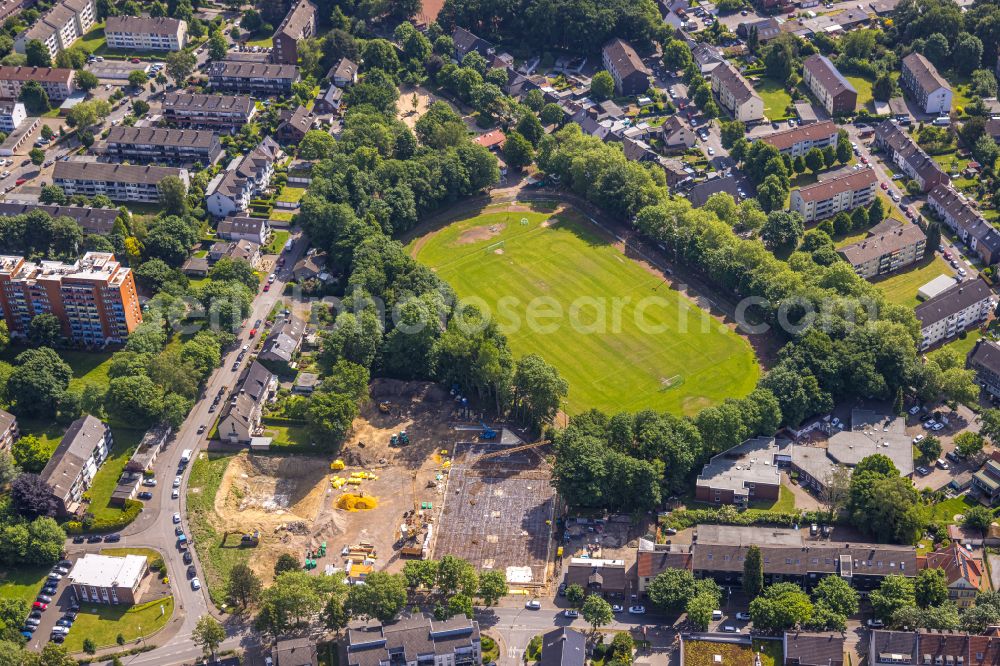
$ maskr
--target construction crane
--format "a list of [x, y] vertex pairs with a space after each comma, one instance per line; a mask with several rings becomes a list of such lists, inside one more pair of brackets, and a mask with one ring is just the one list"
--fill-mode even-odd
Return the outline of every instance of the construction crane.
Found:
[[494, 458], [506, 456], [511, 454], [536, 448], [544, 445], [547, 443], [544, 439], [537, 442], [526, 444], [491, 452], [486, 453], [476, 458], [475, 462], [481, 461]]

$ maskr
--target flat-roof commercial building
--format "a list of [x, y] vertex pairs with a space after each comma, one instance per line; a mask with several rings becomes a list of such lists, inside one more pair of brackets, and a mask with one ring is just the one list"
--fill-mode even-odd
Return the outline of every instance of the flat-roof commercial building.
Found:
[[876, 276], [893, 272], [916, 262], [924, 256], [926, 247], [926, 235], [918, 225], [908, 224], [876, 235], [872, 235], [860, 241], [840, 248], [838, 252], [855, 270], [857, 274], [866, 279], [870, 279]]
[[716, 94], [721, 105], [732, 114], [735, 119], [744, 122], [754, 122], [764, 119], [764, 104], [762, 99], [747, 79], [728, 62], [724, 61], [713, 68], [710, 74], [712, 91]]
[[52, 59], [60, 52], [67, 49], [78, 39], [90, 30], [96, 22], [97, 13], [94, 0], [65, 0], [55, 5], [32, 26], [16, 36], [14, 44], [15, 52], [24, 53], [27, 43], [34, 40], [42, 42], [47, 48]]
[[133, 274], [130, 268], [122, 267], [112, 253], [88, 252], [79, 260], [70, 264], [54, 261], [30, 262], [19, 256], [0, 256], [0, 309], [12, 336], [27, 336], [31, 319], [38, 314], [53, 314], [61, 321], [63, 335], [70, 340], [90, 346], [124, 343], [128, 335], [143, 321]]
[[919, 53], [915, 52], [904, 57], [901, 63], [900, 85], [910, 93], [923, 111], [928, 114], [943, 115], [950, 114], [953, 95], [950, 86], [926, 57]]
[[606, 71], [610, 73], [615, 82], [615, 88], [621, 95], [633, 95], [644, 94], [649, 88], [649, 72], [634, 49], [628, 42], [615, 38], [603, 46], [602, 53], [602, 62]]
[[984, 280], [978, 277], [971, 280], [958, 283], [951, 288], [917, 306], [915, 310], [916, 317], [920, 323], [922, 336], [921, 350], [954, 336], [985, 321], [993, 307], [993, 292]]
[[38, 82], [51, 100], [58, 101], [64, 100], [76, 90], [74, 80], [75, 73], [72, 69], [19, 66], [0, 66], [0, 98], [7, 100], [15, 100], [19, 98], [21, 89], [26, 82], [31, 81]]
[[760, 138], [763, 142], [775, 147], [782, 154], [791, 157], [803, 156], [814, 148], [822, 150], [829, 146], [836, 146], [839, 131], [837, 127], [832, 121], [826, 120], [818, 122], [802, 125], [778, 131]]
[[478, 666], [482, 660], [480, 630], [478, 622], [459, 615], [445, 621], [438, 621], [419, 616], [398, 620], [391, 624], [377, 625], [348, 629], [346, 639], [340, 642], [340, 663], [344, 666], [378, 666], [419, 664], [429, 666]]
[[938, 164], [919, 147], [908, 134], [892, 121], [886, 119], [876, 127], [874, 141], [876, 146], [887, 153], [890, 161], [898, 167], [910, 178], [914, 179], [920, 185], [922, 192], [928, 192], [939, 184], [946, 184], [951, 181]]
[[79, 193], [91, 198], [101, 193], [114, 201], [125, 201], [155, 203], [160, 199], [159, 184], [165, 177], [178, 177], [184, 184], [186, 188], [190, 183], [188, 171], [180, 168], [115, 164], [75, 161], [57, 161], [54, 166], [53, 177], [53, 184], [60, 186], [69, 197]]
[[235, 130], [250, 122], [256, 112], [253, 100], [248, 96], [213, 95], [178, 93], [166, 93], [161, 104], [162, 119], [168, 123], [181, 126], [198, 127], [217, 127]]
[[105, 32], [108, 49], [131, 50], [178, 51], [184, 47], [187, 41], [187, 25], [186, 21], [165, 17], [108, 16], [106, 23]]
[[116, 557], [90, 553], [85, 553], [74, 565], [67, 577], [79, 601], [100, 604], [124, 604], [133, 605], [138, 602], [140, 584], [147, 570], [148, 562], [145, 556], [129, 554], [124, 557]]
[[107, 458], [113, 446], [113, 438], [110, 428], [102, 421], [91, 415], [85, 415], [71, 424], [40, 474], [41, 479], [51, 487], [61, 516], [74, 515], [82, 509], [81, 501], [83, 494], [92, 484], [97, 471]]
[[308, 0], [299, 0], [292, 7], [276, 30], [272, 38], [273, 49], [271, 55], [272, 61], [278, 64], [297, 65], [299, 57], [297, 47], [297, 41], [315, 36], [317, 21], [317, 7]]
[[877, 184], [877, 178], [872, 167], [858, 170], [853, 170], [811, 185], [793, 190], [791, 194], [790, 204], [791, 210], [799, 212], [807, 222], [829, 218], [842, 211], [850, 211], [860, 207], [868, 206], [874, 200]]
[[790, 462], [790, 452], [788, 443], [771, 437], [755, 437], [713, 457], [703, 468], [696, 481], [696, 500], [718, 504], [733, 504], [744, 506], [754, 499], [775, 500], [779, 497], [781, 480], [779, 465]]
[[291, 92], [292, 85], [300, 79], [298, 67], [294, 65], [241, 62], [224, 60], [212, 62], [208, 70], [209, 83], [212, 89], [227, 90], [264, 95], [274, 95]]
[[131, 127], [119, 125], [111, 128], [105, 143], [105, 154], [119, 161], [133, 161], [147, 163], [200, 164], [204, 167], [212, 166], [224, 152], [218, 137], [213, 131], [143, 127]]
[[117, 209], [109, 208], [97, 208], [20, 203], [14, 202], [0, 202], [0, 216], [12, 216], [26, 214], [36, 210], [41, 210], [53, 218], [62, 217], [69, 217], [79, 224], [86, 234], [108, 235], [112, 232], [115, 221], [120, 213]]
[[826, 56], [815, 54], [803, 60], [803, 81], [809, 88], [830, 115], [840, 115], [853, 113], [857, 105], [857, 91]]
[[977, 209], [973, 207], [967, 197], [957, 191], [949, 185], [939, 184], [932, 189], [928, 195], [928, 204], [948, 227], [957, 235], [962, 242], [974, 252], [988, 265], [1000, 262], [1000, 231], [987, 221]]

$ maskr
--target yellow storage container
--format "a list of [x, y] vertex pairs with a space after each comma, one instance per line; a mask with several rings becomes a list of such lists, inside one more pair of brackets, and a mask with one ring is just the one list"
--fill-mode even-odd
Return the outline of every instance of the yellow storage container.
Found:
[[331, 470], [341, 470], [345, 469], [345, 464], [342, 459], [337, 459], [332, 462], [330, 466]]

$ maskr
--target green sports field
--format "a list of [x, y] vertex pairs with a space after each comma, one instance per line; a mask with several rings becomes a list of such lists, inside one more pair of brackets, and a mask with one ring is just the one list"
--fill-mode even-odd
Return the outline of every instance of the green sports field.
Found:
[[[459, 296], [486, 307], [502, 327], [516, 356], [537, 353], [555, 366], [571, 386], [564, 410], [573, 415], [593, 407], [609, 412], [650, 408], [689, 415], [729, 397], [741, 397], [752, 391], [760, 372], [750, 345], [640, 265], [623, 255], [595, 226], [575, 213], [495, 212], [451, 224], [410, 243], [410, 253], [452, 285]], [[560, 316], [540, 317], [555, 312]], [[527, 324], [532, 313], [534, 325]]]

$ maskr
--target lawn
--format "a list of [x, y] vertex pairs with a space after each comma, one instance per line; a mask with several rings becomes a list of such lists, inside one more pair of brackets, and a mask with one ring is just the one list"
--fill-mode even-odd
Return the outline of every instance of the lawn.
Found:
[[262, 254], [280, 254], [283, 250], [286, 243], [290, 235], [290, 232], [286, 230], [275, 230], [272, 235], [273, 236], [269, 244], [262, 249]]
[[149, 548], [127, 547], [122, 547], [118, 548], [102, 548], [100, 552], [102, 555], [123, 557], [127, 555], [138, 555], [147, 557], [147, 564], [150, 564], [156, 560], [162, 558], [161, 554], [157, 551]]
[[291, 222], [293, 219], [296, 213], [292, 211], [282, 211], [273, 209], [270, 214], [269, 219], [273, 221], [286, 222]]
[[662, 278], [624, 257], [599, 230], [570, 210], [551, 219], [548, 213], [493, 212], [452, 224], [410, 244], [411, 253], [454, 287], [460, 298], [478, 300], [482, 309], [500, 312], [498, 321], [516, 356], [537, 353], [558, 369], [571, 388], [562, 408], [573, 415], [594, 407], [608, 412], [649, 408], [691, 415], [728, 397], [742, 397], [752, 390], [760, 372], [750, 345], [665, 284]]
[[113, 427], [114, 446], [108, 458], [96, 473], [91, 487], [85, 494], [91, 498], [89, 511], [93, 513], [96, 519], [110, 519], [118, 516], [123, 512], [120, 507], [109, 505], [110, 498], [115, 489], [124, 468], [144, 434], [142, 430]]
[[791, 97], [785, 89], [783, 84], [773, 79], [762, 77], [755, 87], [764, 102], [764, 113], [768, 120], [773, 121], [784, 120], [790, 116], [785, 110], [792, 102]]
[[63, 350], [58, 353], [72, 368], [73, 374], [69, 387], [71, 389], [82, 389], [87, 386], [94, 385], [106, 389], [109, 382], [108, 372], [110, 368], [112, 354], [108, 352], [87, 352]]
[[128, 644], [134, 642], [141, 636], [149, 636], [167, 624], [175, 607], [173, 597], [169, 596], [164, 598], [152, 600], [133, 607], [121, 605], [89, 604], [81, 604], [80, 612], [64, 643], [68, 651], [73, 653], [82, 651], [84, 639], [90, 637], [98, 648], [115, 645], [117, 637], [120, 633]]
[[761, 662], [761, 666], [779, 666], [784, 663], [784, 659], [782, 643], [780, 640], [766, 640], [754, 639], [752, 645], [753, 652], [760, 654]]
[[783, 484], [779, 486], [779, 497], [776, 501], [766, 500], [755, 500], [751, 502], [748, 511], [758, 510], [759, 511], [771, 511], [789, 513], [795, 511], [795, 498], [792, 491]]
[[91, 54], [105, 46], [106, 42], [105, 35], [105, 27], [104, 23], [100, 23], [95, 25], [75, 43], [81, 46]]
[[280, 194], [275, 201], [289, 203], [296, 203], [300, 201], [306, 192], [306, 188], [293, 187], [285, 186]]
[[267, 35], [257, 38], [247, 40], [246, 43], [247, 46], [256, 46], [268, 48], [272, 47], [273, 43], [271, 34], [267, 34]]
[[277, 447], [290, 445], [294, 446], [301, 445], [307, 445], [311, 440], [304, 426], [283, 426], [264, 423], [266, 437], [267, 436], [273, 437], [273, 445]]
[[31, 604], [43, 586], [50, 571], [50, 567], [17, 567], [15, 568], [6, 568], [0, 572], [0, 598], [7, 599], [20, 599]]
[[925, 513], [927, 522], [934, 522], [948, 524], [953, 523], [955, 515], [963, 514], [970, 508], [978, 504], [969, 498], [967, 494], [962, 496], [948, 499], [929, 506], [925, 507]]
[[187, 512], [191, 535], [202, 566], [202, 582], [206, 587], [213, 602], [218, 606], [223, 606], [226, 597], [225, 586], [230, 571], [235, 564], [248, 562], [253, 551], [236, 547], [226, 548], [222, 547], [224, 536], [216, 531], [211, 522], [214, 511], [214, 500], [226, 468], [233, 455], [200, 454], [194, 461], [188, 482], [187, 501]]
[[978, 329], [964, 332], [952, 341], [935, 350], [928, 353], [928, 356], [932, 358], [936, 355], [946, 351], [951, 352], [957, 352], [963, 360], [965, 359], [982, 335]]
[[924, 259], [918, 263], [916, 268], [911, 267], [874, 283], [878, 288], [882, 290], [889, 302], [914, 308], [919, 302], [917, 298], [917, 289], [940, 275], [953, 275], [953, 271], [943, 259], [935, 255], [932, 259]]
[[858, 108], [864, 107], [873, 100], [872, 87], [872, 81], [862, 77], [856, 76], [847, 76], [845, 77], [858, 93]]

